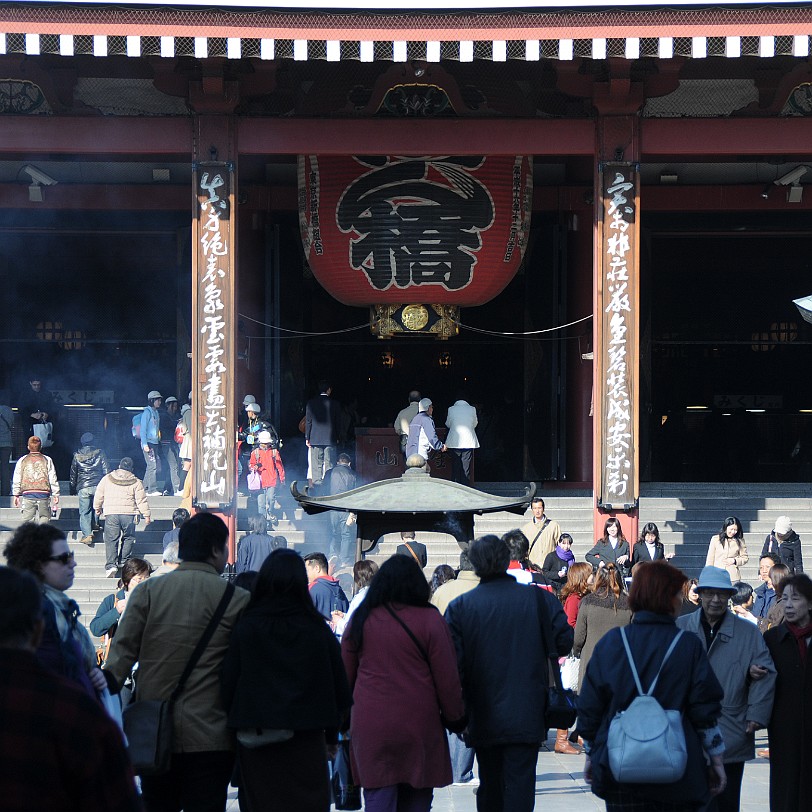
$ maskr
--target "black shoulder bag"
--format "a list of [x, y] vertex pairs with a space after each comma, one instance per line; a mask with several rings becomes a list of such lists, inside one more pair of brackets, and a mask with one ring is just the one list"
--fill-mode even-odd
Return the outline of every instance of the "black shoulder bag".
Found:
[[576, 698], [574, 691], [563, 687], [558, 659], [551, 638], [551, 621], [544, 604], [545, 598], [540, 593], [537, 597], [538, 619], [549, 664], [545, 717], [545, 723], [548, 728], [560, 730], [569, 728], [574, 724], [577, 715]]
[[226, 610], [235, 592], [234, 584], [227, 583], [224, 593], [212, 617], [184, 669], [177, 686], [168, 700], [135, 700], [123, 710], [123, 725], [128, 745], [128, 751], [134, 772], [139, 775], [160, 775], [169, 771], [172, 753], [173, 707], [184, 688], [185, 684], [210, 641]]

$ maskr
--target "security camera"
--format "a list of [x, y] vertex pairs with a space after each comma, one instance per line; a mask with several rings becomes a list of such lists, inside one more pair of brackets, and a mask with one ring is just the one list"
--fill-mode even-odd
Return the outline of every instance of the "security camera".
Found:
[[58, 181], [31, 165], [27, 165], [23, 167], [22, 171], [29, 175], [34, 183], [38, 183], [47, 186], [56, 185]]
[[773, 182], [777, 185], [781, 185], [788, 186], [796, 183], [809, 171], [809, 167], [805, 165], [800, 165]]

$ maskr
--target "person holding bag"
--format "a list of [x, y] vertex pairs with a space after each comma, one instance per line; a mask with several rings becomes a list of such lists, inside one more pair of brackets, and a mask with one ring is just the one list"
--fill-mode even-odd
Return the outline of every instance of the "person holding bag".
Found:
[[[258, 474], [260, 488], [258, 492], [258, 511], [272, 527], [276, 525], [278, 520], [274, 512], [275, 497], [277, 484], [285, 484], [285, 472], [278, 446], [268, 430], [259, 431], [258, 438], [259, 446], [252, 451], [249, 460], [249, 476]], [[251, 485], [249, 480], [249, 489], [254, 490]]]
[[[723, 764], [724, 744], [718, 723], [721, 714], [722, 688], [712, 670], [702, 643], [695, 635], [683, 633], [667, 658], [667, 654], [678, 634], [675, 621], [682, 607], [682, 588], [686, 578], [680, 570], [662, 561], [640, 564], [631, 586], [629, 604], [634, 614], [632, 623], [623, 630], [627, 641], [629, 654], [624, 656], [625, 647], [620, 628], [612, 629], [598, 642], [586, 670], [579, 695], [577, 728], [588, 754], [583, 775], [595, 795], [605, 800], [607, 812], [642, 809], [652, 812], [687, 812], [698, 809], [708, 798], [722, 792], [727, 782]], [[652, 695], [663, 709], [680, 711], [687, 756], [686, 767], [682, 777], [669, 783], [631, 783], [617, 780], [610, 765], [609, 735], [610, 723], [638, 697], [638, 687], [632, 671], [634, 666], [641, 685], [650, 690], [659, 673]], [[639, 753], [638, 760], [645, 766], [646, 753]]]
[[242, 812], [326, 812], [331, 804], [327, 761], [328, 751], [335, 755], [338, 731], [349, 712], [351, 697], [338, 643], [310, 598], [305, 564], [295, 550], [279, 549], [271, 553], [261, 566], [250, 605], [234, 630], [223, 666], [221, 695], [228, 714], [228, 726], [237, 733], [240, 780], [239, 801]]

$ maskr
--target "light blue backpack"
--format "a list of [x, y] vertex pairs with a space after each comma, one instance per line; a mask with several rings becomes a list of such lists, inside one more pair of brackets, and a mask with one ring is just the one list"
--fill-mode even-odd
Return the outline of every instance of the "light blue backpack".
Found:
[[638, 695], [625, 710], [617, 713], [609, 725], [607, 745], [611, 772], [618, 783], [666, 784], [680, 780], [684, 775], [687, 764], [687, 751], [680, 710], [665, 710], [653, 695], [659, 676], [683, 633], [679, 631], [667, 651], [659, 669], [647, 692], [643, 690], [624, 629], [620, 631], [637, 690]]

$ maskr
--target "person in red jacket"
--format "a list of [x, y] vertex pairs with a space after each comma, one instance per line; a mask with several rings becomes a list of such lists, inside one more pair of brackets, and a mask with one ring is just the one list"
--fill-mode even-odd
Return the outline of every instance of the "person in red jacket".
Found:
[[275, 526], [278, 522], [278, 517], [274, 514], [275, 497], [277, 485], [285, 483], [285, 471], [278, 448], [269, 431], [261, 431], [258, 436], [259, 446], [252, 451], [249, 460], [249, 470], [260, 474], [262, 487], [258, 495], [258, 508], [260, 515], [263, 515], [271, 526]]

